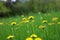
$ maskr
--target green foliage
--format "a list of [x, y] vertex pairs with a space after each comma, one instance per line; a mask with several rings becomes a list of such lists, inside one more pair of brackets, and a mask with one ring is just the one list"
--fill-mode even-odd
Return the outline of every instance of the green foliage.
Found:
[[3, 3], [4, 2], [0, 2], [0, 12], [2, 13], [6, 13], [10, 11]]
[[[26, 14], [30, 12], [43, 12], [44, 13], [54, 11], [60, 11], [60, 0], [33, 0], [27, 1], [23, 3], [22, 2], [18, 0], [14, 3], [11, 2], [11, 0], [8, 0], [6, 5], [4, 5], [4, 2], [0, 2], [0, 14], [3, 13], [4, 14], [5, 13], [12, 12], [10, 14], [16, 15], [14, 14], [21, 14], [19, 15], [23, 14]], [[7, 4], [7, 8], [6, 6]], [[8, 3], [9, 3], [9, 4], [8, 5]], [[10, 6], [10, 7], [9, 8], [9, 6]]]

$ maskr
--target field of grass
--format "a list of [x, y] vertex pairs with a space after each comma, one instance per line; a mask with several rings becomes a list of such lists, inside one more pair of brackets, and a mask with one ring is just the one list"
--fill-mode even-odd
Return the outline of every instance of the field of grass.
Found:
[[45, 13], [47, 14], [37, 13], [34, 14], [30, 13], [29, 15], [25, 16], [24, 15], [20, 16], [13, 17], [5, 18], [0, 18], [0, 40], [60, 40], [60, 12], [54, 12], [50, 13]]

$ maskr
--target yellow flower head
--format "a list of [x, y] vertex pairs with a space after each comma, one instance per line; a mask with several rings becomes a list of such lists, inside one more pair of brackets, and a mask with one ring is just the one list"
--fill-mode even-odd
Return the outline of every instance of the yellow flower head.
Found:
[[39, 27], [39, 28], [44, 29], [46, 27], [42, 25], [40, 26]]
[[53, 19], [52, 17], [52, 21], [57, 21], [58, 19], [58, 17], [54, 17]]
[[12, 22], [11, 25], [16, 25], [16, 22]]
[[57, 23], [60, 24], [60, 22]]
[[37, 37], [37, 35], [35, 34], [33, 34], [29, 37]]
[[7, 39], [11, 39], [15, 37], [11, 35], [10, 34], [7, 38]]
[[25, 18], [22, 19], [24, 23], [30, 23], [28, 22], [30, 21]]
[[29, 21], [27, 19], [26, 21], [22, 21], [25, 23], [29, 23]]
[[0, 22], [0, 25], [3, 25], [3, 22]]
[[40, 38], [35, 38], [35, 40], [43, 40]]
[[43, 20], [42, 23], [47, 23], [47, 20]]
[[26, 40], [33, 40], [33, 39], [29, 37], [30, 38], [26, 38]]
[[22, 18], [23, 21], [26, 21], [28, 19], [26, 18]]
[[34, 16], [29, 16], [28, 18], [29, 20], [33, 20], [34, 18]]
[[48, 23], [48, 25], [53, 25], [55, 23]]

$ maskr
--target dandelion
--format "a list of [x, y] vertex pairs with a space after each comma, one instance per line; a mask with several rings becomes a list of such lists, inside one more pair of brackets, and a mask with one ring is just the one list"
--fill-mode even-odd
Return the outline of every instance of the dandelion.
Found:
[[7, 39], [11, 39], [15, 37], [11, 35], [10, 34], [7, 38]]
[[33, 20], [34, 18], [34, 16], [29, 16], [28, 18], [29, 20]]
[[25, 18], [22, 19], [24, 23], [30, 23], [28, 22], [30, 21]]
[[58, 19], [58, 17], [54, 17], [53, 19], [52, 17], [52, 21], [57, 21]]
[[48, 25], [53, 25], [55, 23], [48, 23]]
[[57, 23], [60, 24], [60, 22]]
[[11, 25], [16, 25], [16, 22], [12, 22]]
[[25, 39], [27, 40], [34, 40], [30, 37], [28, 38]]
[[37, 37], [37, 35], [35, 34], [33, 34], [29, 37]]
[[40, 38], [35, 38], [35, 40], [43, 40]]
[[42, 25], [40, 26], [39, 27], [39, 28], [44, 29], [46, 27]]
[[47, 23], [47, 20], [43, 20], [42, 23]]
[[0, 25], [3, 25], [3, 22], [0, 22]]
[[29, 23], [29, 21], [27, 19], [26, 21], [22, 21], [25, 23]]
[[26, 18], [22, 18], [23, 21], [26, 21], [28, 19]]

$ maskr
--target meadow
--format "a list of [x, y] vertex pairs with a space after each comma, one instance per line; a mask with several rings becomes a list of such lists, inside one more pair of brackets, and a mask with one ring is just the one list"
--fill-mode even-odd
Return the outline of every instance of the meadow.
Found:
[[28, 15], [24, 15], [18, 16], [19, 15], [16, 16], [4, 18], [0, 18], [0, 40], [60, 40], [60, 12], [56, 12], [46, 13], [42, 13], [38, 12], [40, 13], [29, 13]]

